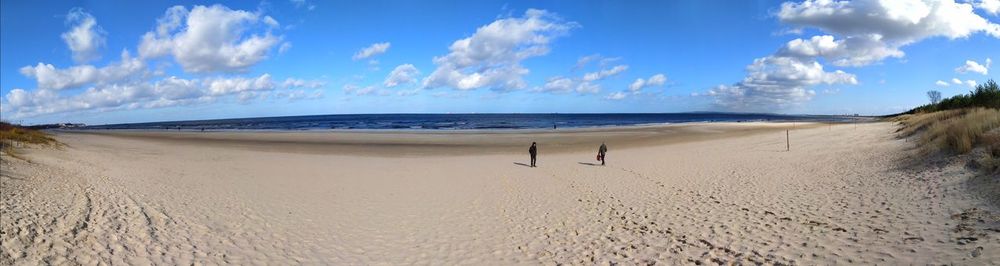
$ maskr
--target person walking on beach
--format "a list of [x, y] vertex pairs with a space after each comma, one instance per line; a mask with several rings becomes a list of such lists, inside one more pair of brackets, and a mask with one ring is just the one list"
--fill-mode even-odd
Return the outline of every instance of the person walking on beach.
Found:
[[602, 144], [599, 148], [598, 153], [598, 160], [600, 160], [602, 164], [602, 166], [605, 165], [605, 158], [607, 150], [606, 144], [602, 142]]
[[529, 151], [530, 157], [530, 166], [532, 167], [536, 167], [536, 163], [537, 149], [536, 144], [534, 141], [531, 146], [528, 151]]

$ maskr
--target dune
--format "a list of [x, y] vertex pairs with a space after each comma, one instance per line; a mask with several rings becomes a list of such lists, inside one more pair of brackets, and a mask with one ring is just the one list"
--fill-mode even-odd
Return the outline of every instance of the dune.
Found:
[[[59, 149], [31, 149], [22, 154], [32, 162], [4, 157], [0, 182], [0, 265], [30, 265], [46, 263], [197, 264], [669, 264], [1000, 264], [1000, 213], [972, 188], [977, 173], [960, 163], [932, 163], [914, 159], [914, 143], [896, 137], [891, 123], [836, 124], [742, 123], [712, 123], [576, 130], [490, 132], [140, 132], [57, 132], [54, 137], [66, 145]], [[531, 141], [539, 142], [538, 168], [528, 168], [527, 148]], [[609, 146], [606, 167], [594, 160], [601, 141]], [[786, 151], [786, 128], [791, 148]]]

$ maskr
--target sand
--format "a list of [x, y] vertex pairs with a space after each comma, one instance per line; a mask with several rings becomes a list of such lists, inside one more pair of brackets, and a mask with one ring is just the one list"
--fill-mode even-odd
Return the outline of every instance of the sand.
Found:
[[[378, 132], [178, 132], [57, 133], [64, 149], [30, 149], [23, 154], [32, 163], [4, 157], [0, 182], [0, 264], [31, 265], [43, 263], [178, 264], [602, 264], [613, 263], [710, 264], [741, 263], [802, 264], [1000, 264], [1000, 213], [972, 185], [977, 173], [958, 161], [914, 159], [913, 143], [894, 137], [895, 126], [886, 122], [849, 125], [798, 124], [790, 131], [791, 151], [785, 151], [785, 123], [720, 123], [590, 130], [454, 133]], [[527, 145], [538, 140], [540, 155], [537, 168], [527, 167]], [[608, 141], [608, 166], [599, 166], [594, 156], [601, 141]]]

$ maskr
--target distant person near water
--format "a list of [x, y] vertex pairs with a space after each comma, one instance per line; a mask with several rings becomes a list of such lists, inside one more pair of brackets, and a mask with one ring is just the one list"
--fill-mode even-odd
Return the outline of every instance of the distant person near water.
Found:
[[602, 145], [599, 148], [597, 157], [600, 162], [601, 160], [602, 165], [605, 165], [605, 160], [607, 149], [606, 145], [602, 141]]
[[529, 151], [530, 157], [530, 166], [532, 167], [536, 167], [536, 163], [537, 149], [536, 144], [534, 141], [531, 146], [528, 151]]

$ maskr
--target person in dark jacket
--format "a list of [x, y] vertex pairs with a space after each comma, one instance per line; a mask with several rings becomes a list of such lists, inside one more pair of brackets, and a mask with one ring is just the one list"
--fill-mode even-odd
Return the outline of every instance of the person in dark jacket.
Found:
[[602, 144], [599, 148], [598, 153], [598, 157], [602, 164], [603, 165], [605, 165], [605, 160], [607, 149], [606, 145], [603, 142]]
[[537, 149], [536, 144], [534, 141], [531, 146], [528, 151], [529, 151], [530, 157], [530, 166], [532, 167], [536, 167], [536, 163]]

